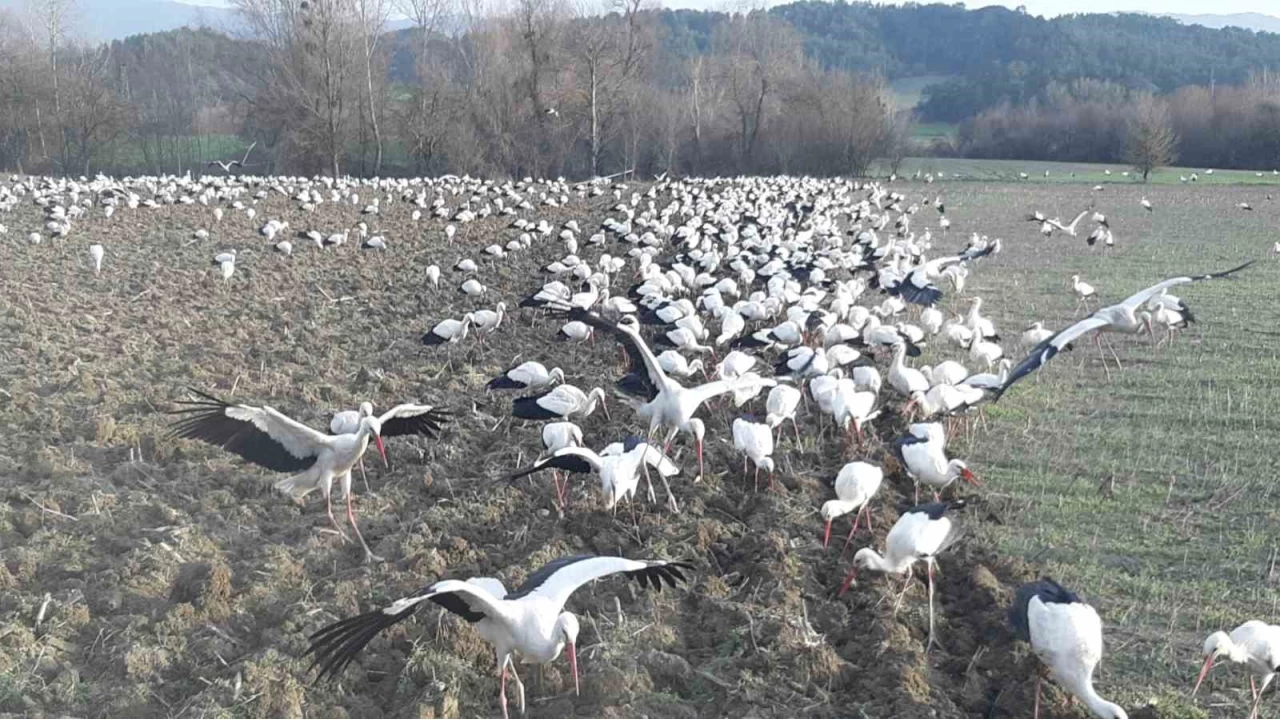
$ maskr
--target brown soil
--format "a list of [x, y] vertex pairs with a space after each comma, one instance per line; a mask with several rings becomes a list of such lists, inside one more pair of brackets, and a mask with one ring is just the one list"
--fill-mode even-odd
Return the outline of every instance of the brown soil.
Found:
[[[509, 421], [509, 396], [484, 394], [483, 383], [520, 358], [565, 367], [571, 383], [608, 388], [617, 371], [617, 351], [609, 342], [572, 346], [552, 341], [557, 325], [519, 311], [485, 342], [423, 349], [418, 338], [438, 320], [505, 300], [509, 308], [542, 281], [535, 269], [560, 255], [562, 244], [548, 240], [506, 261], [481, 260], [480, 247], [518, 235], [499, 217], [464, 225], [450, 247], [438, 221], [411, 223], [407, 204], [394, 203], [369, 226], [386, 234], [392, 249], [382, 254], [348, 245], [324, 251], [296, 238], [293, 258], [277, 257], [255, 230], [269, 216], [327, 233], [356, 222], [356, 208], [326, 205], [310, 216], [274, 192], [253, 223], [234, 211], [214, 226], [209, 207], [177, 205], [79, 222], [68, 240], [29, 245], [22, 238], [42, 220], [29, 203], [5, 219], [11, 230], [0, 246], [0, 582], [0, 712], [27, 715], [132, 716], [496, 716], [497, 681], [491, 651], [467, 625], [433, 608], [372, 643], [336, 685], [312, 686], [304, 652], [309, 634], [326, 623], [404, 595], [439, 578], [495, 575], [511, 587], [544, 561], [576, 551], [693, 560], [699, 571], [689, 588], [654, 596], [611, 580], [583, 590], [569, 604], [583, 619], [581, 697], [573, 696], [566, 662], [524, 670], [530, 716], [1025, 716], [1030, 712], [1033, 666], [1003, 620], [1012, 589], [1035, 572], [967, 541], [942, 558], [938, 580], [938, 648], [925, 652], [927, 597], [918, 579], [896, 614], [892, 602], [901, 580], [865, 574], [843, 599], [835, 596], [850, 557], [820, 546], [819, 507], [841, 462], [841, 442], [802, 409], [803, 450], [785, 436], [779, 451], [779, 490], [754, 492], [728, 442], [731, 409], [719, 403], [708, 411], [708, 477], [695, 485], [692, 448], [681, 438], [680, 515], [646, 502], [612, 516], [589, 481], [575, 477], [569, 508], [560, 514], [545, 476], [508, 484], [502, 477], [540, 452], [537, 427]], [[365, 566], [359, 548], [332, 535], [319, 497], [297, 505], [270, 488], [276, 477], [213, 447], [165, 439], [166, 414], [190, 386], [277, 409], [320, 427], [330, 410], [417, 400], [453, 407], [457, 420], [438, 441], [391, 440], [391, 470], [369, 456], [370, 495], [356, 479], [358, 513], [366, 538], [387, 563]], [[894, 474], [874, 504], [875, 538], [861, 530], [853, 546], [877, 545], [911, 495], [910, 483]], [[612, 423], [598, 414], [583, 423], [589, 445], [598, 448], [637, 429], [629, 410], [611, 402]], [[574, 216], [589, 235], [614, 201], [609, 197], [531, 216], [558, 223]], [[481, 304], [455, 292], [463, 277], [449, 269], [461, 257], [475, 257], [491, 296]], [[213, 253], [234, 247], [243, 251], [235, 277], [224, 283], [209, 262]], [[96, 241], [106, 246], [104, 272], [94, 278], [86, 247]], [[426, 286], [422, 270], [434, 262], [445, 271], [439, 290]], [[1045, 714], [1077, 714], [1052, 690]], [[964, 521], [984, 523], [993, 510], [975, 501]], [[212, 240], [187, 244], [198, 227], [210, 228]], [[886, 421], [876, 431], [890, 439], [896, 429]]]

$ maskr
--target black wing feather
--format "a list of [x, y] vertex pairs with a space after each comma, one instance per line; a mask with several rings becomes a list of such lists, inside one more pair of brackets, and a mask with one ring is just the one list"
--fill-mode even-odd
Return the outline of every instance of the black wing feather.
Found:
[[514, 600], [525, 596], [533, 592], [555, 573], [560, 570], [577, 562], [590, 559], [597, 556], [589, 554], [580, 554], [561, 558], [551, 561], [529, 575], [517, 589], [507, 595], [507, 600]]
[[1016, 636], [1026, 642], [1031, 642], [1028, 612], [1029, 604], [1032, 598], [1039, 597], [1043, 602], [1066, 604], [1083, 602], [1080, 597], [1047, 576], [1041, 579], [1024, 585], [1019, 588], [1013, 603], [1009, 610], [1008, 617]]
[[320, 681], [327, 676], [332, 679], [340, 675], [370, 641], [384, 630], [406, 619], [413, 614], [421, 603], [428, 600], [471, 623], [478, 622], [486, 617], [484, 613], [471, 608], [458, 593], [442, 593], [412, 604], [397, 613], [392, 614], [379, 609], [338, 621], [315, 632], [308, 638], [313, 642], [305, 653], [314, 655], [314, 660], [309, 669], [320, 668], [315, 680]]
[[444, 409], [432, 408], [417, 415], [406, 417], [398, 417], [392, 418], [382, 423], [380, 434], [384, 437], [389, 437], [418, 434], [431, 438], [436, 438], [443, 425], [450, 421], [451, 412]]
[[167, 437], [199, 440], [220, 447], [264, 468], [279, 472], [299, 472], [310, 468], [316, 463], [318, 456], [296, 457], [278, 442], [251, 422], [233, 418], [225, 415], [230, 403], [191, 387], [190, 392], [204, 399], [176, 401], [184, 407], [168, 413], [185, 416], [172, 425]]
[[549, 467], [564, 470], [571, 473], [588, 474], [592, 473], [594, 469], [588, 461], [576, 453], [567, 453], [561, 454], [557, 453], [536, 462], [532, 465], [516, 472], [509, 476], [507, 480], [516, 480]]

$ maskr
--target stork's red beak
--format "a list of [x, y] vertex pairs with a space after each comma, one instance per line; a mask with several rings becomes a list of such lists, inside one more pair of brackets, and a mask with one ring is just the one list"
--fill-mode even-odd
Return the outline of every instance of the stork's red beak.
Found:
[[1212, 668], [1213, 662], [1213, 655], [1207, 655], [1192, 692], [1192, 697], [1196, 694], [1203, 681]]
[[831, 530], [833, 519], [828, 519], [825, 524], [825, 529], [823, 543], [824, 548], [828, 547]]
[[575, 687], [575, 695], [580, 695], [580, 688], [575, 643], [571, 642], [567, 646], [571, 670], [573, 675]]
[[389, 463], [383, 442], [380, 436], [375, 434], [374, 439], [375, 444], [384, 462], [384, 467], [389, 467]]
[[981, 483], [973, 472], [966, 468], [961, 470], [961, 475], [964, 480], [975, 487], [980, 487]]
[[856, 580], [856, 571], [857, 569], [856, 564], [851, 570], [849, 574], [842, 583], [839, 593], [841, 597]]
[[602, 398], [601, 401], [601, 408], [605, 415], [607, 420], [611, 421], [611, 416], [608, 409], [607, 404]]

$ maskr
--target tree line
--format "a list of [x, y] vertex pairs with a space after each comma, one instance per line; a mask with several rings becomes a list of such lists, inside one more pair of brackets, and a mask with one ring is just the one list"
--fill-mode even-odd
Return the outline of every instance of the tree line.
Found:
[[[0, 167], [36, 172], [186, 172], [213, 158], [229, 160], [257, 142], [247, 170], [259, 172], [606, 176], [617, 172], [862, 174], [875, 159], [894, 164], [908, 149], [910, 113], [896, 106], [886, 83], [895, 78], [940, 74], [915, 113], [922, 120], [961, 120], [959, 136], [935, 150], [976, 156], [1115, 161], [1131, 156], [1138, 135], [1159, 139], [1187, 163], [1228, 167], [1273, 162], [1279, 114], [1268, 67], [1280, 64], [1280, 36], [1233, 29], [1213, 30], [1140, 15], [1075, 15], [1048, 20], [997, 7], [969, 11], [958, 5], [884, 5], [809, 0], [746, 13], [646, 9], [639, 0], [232, 0], [247, 31], [237, 38], [209, 29], [142, 35], [96, 47], [73, 42], [77, 0], [28, 0], [31, 13], [0, 13]], [[411, 20], [412, 28], [390, 32], [391, 18]]]
[[1175, 161], [1194, 167], [1280, 169], [1280, 79], [1270, 73], [1254, 75], [1242, 86], [1187, 86], [1165, 96], [1129, 89], [1115, 83], [1091, 80], [1052, 84], [1043, 92], [1020, 106], [1005, 102], [984, 111], [960, 127], [955, 146], [934, 148], [943, 154], [954, 153], [970, 157], [1091, 162], [1129, 162], [1144, 171]]
[[[880, 76], [823, 67], [805, 52], [803, 38], [790, 24], [762, 10], [724, 17], [716, 23], [699, 52], [677, 55], [661, 51], [671, 35], [662, 13], [642, 8], [640, 0], [519, 0], [499, 10], [479, 0], [232, 0], [250, 33], [236, 40], [210, 30], [187, 30], [135, 37], [95, 48], [74, 44], [66, 24], [75, 0], [37, 0], [31, 17], [0, 16], [0, 164], [28, 172], [200, 172], [205, 158], [233, 159], [250, 142], [258, 142], [245, 170], [266, 173], [392, 174], [459, 173], [514, 176], [606, 176], [621, 172], [861, 174], [874, 159], [901, 156], [909, 114], [897, 110]], [[393, 14], [412, 19], [414, 28], [391, 34], [386, 29]]]

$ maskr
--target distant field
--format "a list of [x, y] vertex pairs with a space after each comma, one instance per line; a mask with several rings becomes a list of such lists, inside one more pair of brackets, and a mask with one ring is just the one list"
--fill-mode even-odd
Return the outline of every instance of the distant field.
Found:
[[898, 107], [903, 109], [914, 108], [922, 101], [924, 89], [928, 86], [946, 81], [951, 76], [943, 75], [923, 75], [892, 80], [889, 85]]
[[[910, 176], [918, 171], [924, 174], [934, 174], [938, 179], [957, 180], [1009, 180], [1032, 183], [1142, 184], [1140, 176], [1122, 163], [1108, 164], [1070, 163], [1034, 161], [918, 157], [905, 160], [899, 170], [899, 176]], [[1226, 184], [1280, 184], [1280, 175], [1269, 168], [1264, 171], [1230, 170], [1215, 170], [1210, 175], [1205, 168], [1172, 167], [1159, 170], [1151, 176], [1148, 184], [1182, 184], [1185, 177], [1187, 185]], [[922, 128], [931, 129], [939, 126], [923, 125]], [[1019, 173], [1027, 173], [1027, 178], [1022, 180]], [[1190, 178], [1194, 172], [1198, 176], [1194, 182]], [[924, 131], [916, 130], [916, 136], [920, 137]]]

